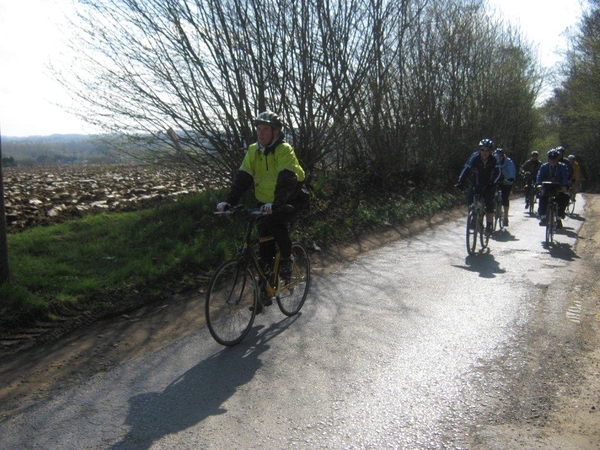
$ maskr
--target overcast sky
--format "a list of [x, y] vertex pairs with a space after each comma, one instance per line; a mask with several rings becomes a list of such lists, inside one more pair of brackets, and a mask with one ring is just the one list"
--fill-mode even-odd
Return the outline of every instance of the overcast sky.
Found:
[[[95, 131], [55, 105], [68, 102], [68, 95], [48, 74], [47, 65], [59, 57], [62, 45], [61, 26], [64, 21], [64, 12], [71, 0], [0, 0], [0, 133], [5, 136], [48, 135], [58, 133], [87, 133]], [[555, 53], [566, 47], [565, 32], [569, 27], [574, 28], [581, 14], [580, 0], [489, 0], [491, 5], [496, 5], [507, 20], [521, 27], [521, 31], [538, 47], [541, 64], [551, 68], [561, 57]]]

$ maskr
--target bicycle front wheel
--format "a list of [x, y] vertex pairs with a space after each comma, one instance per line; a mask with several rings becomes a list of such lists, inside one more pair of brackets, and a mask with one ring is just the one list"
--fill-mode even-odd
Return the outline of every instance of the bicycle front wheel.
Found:
[[503, 229], [503, 216], [501, 200], [497, 198], [495, 199], [494, 208], [494, 220], [493, 229], [494, 231]]
[[529, 195], [528, 193], [529, 199], [529, 213], [530, 215], [534, 215], [534, 211], [536, 198], [535, 194], [533, 191], [533, 187], [530, 188], [531, 193]]
[[306, 299], [309, 289], [311, 280], [310, 275], [310, 261], [306, 250], [300, 243], [292, 243], [292, 256], [294, 261], [290, 280], [279, 289], [276, 297], [280, 310], [287, 316], [292, 316], [298, 313], [302, 307]]
[[545, 238], [545, 243], [548, 247], [553, 241], [554, 230], [556, 218], [554, 209], [552, 204], [548, 206], [547, 215], [546, 231]]
[[258, 298], [258, 289], [248, 264], [237, 259], [233, 259], [222, 263], [216, 270], [210, 281], [207, 292], [205, 304], [205, 315], [208, 328], [214, 339], [222, 345], [231, 346], [238, 344], [249, 333], [255, 317], [256, 305]]
[[485, 229], [486, 227], [484, 224], [484, 219], [485, 215], [481, 216], [480, 215], [479, 221], [478, 234], [479, 232], [480, 244], [482, 249], [486, 249], [487, 248], [489, 243], [490, 235]]
[[466, 242], [467, 250], [469, 255], [474, 255], [476, 250], [477, 238], [477, 234], [479, 226], [477, 222], [477, 217], [475, 209], [469, 206], [467, 218], [466, 233]]
[[568, 208], [568, 212], [569, 216], [572, 216], [573, 215], [575, 210], [576, 196], [572, 191], [570, 195], [570, 200]]

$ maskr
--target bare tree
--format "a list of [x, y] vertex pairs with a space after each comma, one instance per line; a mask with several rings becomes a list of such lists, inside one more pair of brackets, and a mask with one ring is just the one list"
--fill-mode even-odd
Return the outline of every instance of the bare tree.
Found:
[[[78, 17], [74, 21], [77, 72], [62, 75], [62, 80], [81, 101], [84, 119], [118, 133], [123, 148], [154, 161], [191, 165], [215, 176], [227, 178], [238, 166], [247, 145], [255, 139], [251, 119], [261, 110], [270, 109], [281, 113], [287, 126], [287, 134], [309, 174], [317, 167], [345, 168], [354, 166], [372, 173], [385, 187], [392, 187], [399, 174], [415, 168], [433, 173], [441, 163], [449, 177], [458, 152], [484, 135], [501, 137], [514, 146], [525, 146], [530, 138], [529, 116], [536, 78], [526, 46], [486, 14], [484, 0], [381, 0], [333, 2], [329, 0], [288, 0], [277, 3], [256, 0], [80, 0]], [[171, 127], [177, 131], [185, 156], [175, 148], [164, 132]]]
[[368, 69], [367, 37], [359, 26], [363, 15], [361, 2], [293, 1], [276, 4], [281, 13], [266, 13], [264, 2], [256, 0], [203, 1], [149, 0], [88, 0], [82, 3], [73, 25], [77, 32], [73, 44], [78, 47], [78, 74], [61, 73], [60, 78], [86, 107], [81, 111], [85, 119], [108, 130], [130, 136], [129, 147], [136, 141], [145, 149], [152, 160], [184, 161], [168, 150], [170, 143], [161, 132], [172, 126], [180, 133], [182, 146], [190, 152], [194, 164], [231, 172], [238, 166], [245, 148], [254, 138], [250, 120], [261, 110], [270, 109], [281, 113], [289, 126], [287, 130], [303, 163], [311, 168], [337, 148], [331, 141], [334, 124], [347, 119], [352, 96], [356, 94]]

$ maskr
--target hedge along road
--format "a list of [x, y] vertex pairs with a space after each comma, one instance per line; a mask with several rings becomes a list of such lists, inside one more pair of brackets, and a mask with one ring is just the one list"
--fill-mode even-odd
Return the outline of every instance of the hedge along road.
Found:
[[[79, 449], [84, 448], [140, 449], [191, 448], [426, 448], [598, 448], [598, 390], [587, 397], [591, 366], [598, 363], [597, 328], [584, 328], [583, 322], [598, 313], [597, 297], [587, 294], [596, 290], [597, 268], [590, 265], [592, 250], [580, 250], [576, 236], [585, 220], [597, 223], [597, 216], [586, 218], [583, 196], [579, 196], [576, 217], [565, 220], [565, 228], [555, 237], [560, 244], [548, 250], [543, 247], [544, 230], [523, 211], [521, 200], [513, 201], [510, 227], [490, 240], [490, 253], [466, 257], [464, 219], [453, 220], [360, 257], [329, 274], [315, 277], [309, 297], [300, 315], [287, 320], [274, 306], [258, 317], [252, 332], [239, 346], [226, 350], [214, 342], [204, 327], [157, 351], [132, 359], [10, 415], [0, 422], [0, 449], [31, 448]], [[571, 420], [583, 418], [592, 422], [572, 428]], [[578, 414], [572, 414], [574, 400], [580, 401]], [[575, 275], [588, 274], [584, 281]]]

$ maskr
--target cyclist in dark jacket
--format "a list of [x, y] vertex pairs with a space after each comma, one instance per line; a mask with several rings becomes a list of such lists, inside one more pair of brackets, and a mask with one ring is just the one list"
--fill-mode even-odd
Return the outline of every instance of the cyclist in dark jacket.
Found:
[[[542, 182], [549, 182], [558, 183], [559, 187], [557, 195], [558, 213], [560, 218], [564, 218], [566, 207], [569, 201], [569, 197], [567, 193], [569, 180], [567, 167], [562, 163], [559, 162], [559, 153], [555, 148], [548, 152], [548, 162], [542, 164], [538, 173], [536, 183], [541, 194], [539, 198], [539, 204], [540, 226], [545, 226], [548, 201], [550, 194], [546, 189], [543, 189]], [[557, 222], [557, 228], [562, 228], [562, 222], [559, 218]]]
[[530, 189], [534, 189], [535, 183], [539, 169], [542, 163], [538, 160], [539, 152], [537, 151], [533, 151], [529, 160], [524, 163], [520, 168], [520, 172], [523, 177], [525, 184], [524, 188], [525, 202], [525, 209], [529, 209], [528, 194]]
[[570, 180], [571, 179], [573, 175], [573, 168], [571, 163], [565, 155], [565, 151], [564, 147], [560, 146], [555, 149], [556, 150], [557, 150], [559, 155], [558, 160], [558, 162], [564, 164], [566, 169], [567, 169], [567, 173]]
[[503, 213], [504, 226], [508, 226], [509, 222], [508, 216], [509, 214], [510, 200], [510, 196], [513, 184], [516, 177], [516, 168], [514, 163], [511, 158], [507, 157], [503, 149], [498, 148], [494, 154], [498, 160], [501, 172], [501, 178], [500, 187], [502, 199]]
[[493, 228], [494, 207], [493, 203], [495, 191], [495, 185], [499, 182], [501, 174], [498, 160], [492, 155], [495, 145], [491, 139], [482, 139], [479, 144], [479, 150], [471, 155], [465, 164], [459, 176], [457, 187], [462, 188], [469, 178], [471, 185], [467, 195], [467, 200], [469, 204], [473, 201], [474, 189], [481, 189], [485, 201], [486, 217], [486, 233], [491, 233]]

